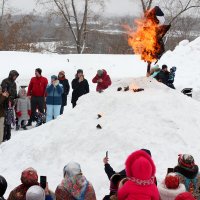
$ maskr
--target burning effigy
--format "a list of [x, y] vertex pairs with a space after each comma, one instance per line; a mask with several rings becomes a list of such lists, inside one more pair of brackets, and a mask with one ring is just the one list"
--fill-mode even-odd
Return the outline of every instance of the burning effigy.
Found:
[[164, 14], [161, 9], [157, 6], [153, 7], [155, 8], [149, 10], [145, 13], [144, 17], [135, 21], [136, 26], [136, 30], [132, 30], [129, 26], [128, 29], [128, 42], [129, 46], [131, 46], [135, 54], [140, 55], [142, 60], [143, 60], [148, 63], [147, 75], [148, 73], [149, 75], [151, 63], [156, 62], [162, 56], [165, 51], [164, 45], [163, 38], [169, 29], [170, 29], [171, 25], [164, 25], [165, 20], [164, 15]]

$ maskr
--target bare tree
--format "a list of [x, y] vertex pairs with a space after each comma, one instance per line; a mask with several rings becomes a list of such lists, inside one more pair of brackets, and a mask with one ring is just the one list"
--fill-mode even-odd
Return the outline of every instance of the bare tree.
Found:
[[1, 0], [2, 2], [1, 3], [1, 7], [0, 20], [0, 31], [2, 29], [2, 25], [3, 17], [4, 13], [5, 5], [6, 0]]
[[140, 0], [142, 5], [143, 13], [145, 14], [147, 10], [149, 10], [151, 8], [153, 1], [154, 0]]
[[[49, 1], [43, 0], [38, 0], [36, 1], [43, 4], [51, 4], [55, 7], [56, 5], [56, 13], [64, 18], [65, 21], [67, 25], [73, 36], [74, 41], [76, 45], [77, 51], [78, 54], [83, 53], [84, 50], [86, 45], [86, 36], [88, 32], [88, 19], [91, 18], [91, 9], [92, 4], [97, 4], [101, 6], [102, 8], [104, 1], [105, 0], [83, 0], [79, 1], [73, 0], [47, 0]], [[78, 8], [82, 3], [83, 8], [81, 12], [80, 12]]]
[[196, 10], [196, 11], [200, 9], [200, 0], [169, 0], [165, 0], [167, 1], [163, 1], [164, 5], [164, 7], [167, 12], [166, 14], [170, 17], [170, 19], [169, 23], [171, 24], [175, 22], [176, 22], [176, 20], [188, 11], [192, 9]]

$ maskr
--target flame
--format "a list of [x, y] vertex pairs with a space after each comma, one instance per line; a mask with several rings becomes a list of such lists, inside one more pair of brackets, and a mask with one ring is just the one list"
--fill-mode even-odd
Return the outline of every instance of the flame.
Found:
[[132, 83], [129, 85], [129, 90], [135, 90], [139, 89], [139, 88], [136, 84]]
[[131, 46], [135, 54], [140, 55], [142, 60], [149, 62], [152, 62], [156, 60], [161, 48], [160, 44], [159, 44], [157, 36], [158, 30], [158, 23], [154, 22], [155, 21], [151, 18], [145, 18], [144, 16], [144, 18], [136, 20], [135, 19], [136, 27], [137, 27], [136, 31], [132, 30], [129, 26], [128, 29], [128, 42], [129, 46]]

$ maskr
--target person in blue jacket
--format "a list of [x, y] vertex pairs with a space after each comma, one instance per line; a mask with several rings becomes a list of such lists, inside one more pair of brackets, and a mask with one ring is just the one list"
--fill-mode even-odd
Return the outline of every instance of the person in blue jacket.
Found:
[[62, 100], [63, 86], [60, 84], [59, 83], [58, 77], [56, 75], [52, 75], [54, 76], [51, 76], [51, 84], [48, 85], [46, 89], [47, 96], [46, 101], [47, 111], [46, 122], [48, 122], [52, 120], [52, 119], [56, 119], [60, 114], [61, 104], [62, 106]]

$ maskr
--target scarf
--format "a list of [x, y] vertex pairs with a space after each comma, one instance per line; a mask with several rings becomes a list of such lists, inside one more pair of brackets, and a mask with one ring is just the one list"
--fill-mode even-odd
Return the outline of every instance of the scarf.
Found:
[[89, 183], [83, 175], [76, 175], [72, 177], [65, 176], [65, 179], [61, 182], [63, 183], [61, 183], [64, 188], [65, 189], [77, 200], [84, 200], [85, 196]]

